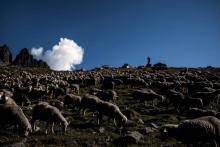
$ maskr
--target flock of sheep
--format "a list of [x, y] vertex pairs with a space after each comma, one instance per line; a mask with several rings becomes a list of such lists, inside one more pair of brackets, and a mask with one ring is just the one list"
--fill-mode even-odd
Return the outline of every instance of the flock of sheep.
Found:
[[[63, 134], [68, 130], [68, 126], [71, 122], [63, 116], [63, 111], [73, 111], [79, 113], [79, 115], [85, 117], [87, 111], [93, 112], [96, 116], [98, 125], [103, 125], [103, 115], [112, 118], [116, 127], [126, 129], [126, 124], [130, 121], [122, 109], [127, 109], [130, 107], [122, 108], [118, 102], [120, 97], [116, 92], [119, 88], [131, 90], [127, 94], [135, 100], [135, 103], [139, 103], [153, 107], [158, 105], [167, 109], [172, 108], [176, 114], [186, 113], [188, 119], [184, 120], [177, 124], [163, 124], [157, 128], [161, 135], [165, 137], [173, 137], [187, 145], [193, 145], [201, 143], [207, 143], [212, 146], [220, 146], [220, 113], [206, 109], [214, 104], [218, 104], [220, 96], [220, 73], [217, 72], [185, 71], [172, 72], [134, 69], [109, 69], [111, 70], [91, 71], [65, 72], [55, 72], [40, 74], [36, 74], [25, 71], [13, 71], [1, 70], [0, 75], [0, 127], [5, 128], [18, 127], [23, 135], [27, 136], [33, 133], [39, 129], [36, 122], [39, 121], [46, 122], [45, 134], [49, 132], [54, 133], [54, 125], [61, 125]], [[31, 115], [26, 115], [22, 109], [27, 109], [31, 111]], [[80, 93], [82, 88], [90, 89], [84, 94]]]

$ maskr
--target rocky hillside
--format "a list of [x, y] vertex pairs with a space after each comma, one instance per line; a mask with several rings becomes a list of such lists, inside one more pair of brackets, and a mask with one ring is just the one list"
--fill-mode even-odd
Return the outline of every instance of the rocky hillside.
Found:
[[32, 55], [30, 55], [28, 50], [29, 49], [25, 48], [21, 50], [19, 54], [18, 54], [13, 62], [14, 65], [22, 66], [27, 67], [42, 67], [49, 68], [49, 67], [46, 62], [42, 61], [43, 60], [38, 60], [34, 59]]
[[0, 46], [0, 65], [10, 65], [12, 64], [17, 66], [26, 67], [33, 67], [48, 68], [49, 70], [49, 67], [46, 62], [42, 61], [43, 60], [38, 60], [34, 59], [32, 55], [30, 55], [28, 49], [26, 48], [22, 49], [18, 55], [16, 57], [14, 61], [12, 61], [12, 54], [8, 46], [6, 45], [2, 45], [4, 46]]

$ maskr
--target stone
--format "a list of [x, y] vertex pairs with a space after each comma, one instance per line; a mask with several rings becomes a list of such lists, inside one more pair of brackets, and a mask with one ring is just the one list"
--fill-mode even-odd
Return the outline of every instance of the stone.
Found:
[[1, 62], [7, 65], [12, 63], [12, 54], [8, 46], [6, 45], [4, 45], [0, 47], [0, 62]]

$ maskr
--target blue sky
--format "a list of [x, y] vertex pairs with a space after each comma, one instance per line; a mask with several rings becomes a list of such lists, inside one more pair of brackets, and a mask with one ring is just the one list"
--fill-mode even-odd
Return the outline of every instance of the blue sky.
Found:
[[220, 67], [220, 0], [18, 0], [0, 0], [1, 11], [0, 16], [1, 21], [0, 26], [0, 44], [6, 44], [11, 48], [14, 57], [18, 53], [21, 48], [44, 47], [44, 49], [51, 49], [54, 45], [58, 43], [61, 37], [72, 39], [79, 45], [83, 47], [85, 52], [82, 64], [75, 66], [78, 68], [92, 68], [107, 64], [118, 67], [127, 62], [133, 66], [144, 65], [148, 56], [152, 58], [152, 63], [163, 62], [170, 66], [174, 66], [178, 67], [183, 66], [197, 67], [210, 65]]

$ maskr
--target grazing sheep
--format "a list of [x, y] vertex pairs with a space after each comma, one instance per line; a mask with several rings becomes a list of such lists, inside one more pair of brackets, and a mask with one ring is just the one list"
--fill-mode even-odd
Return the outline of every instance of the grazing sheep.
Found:
[[127, 117], [123, 114], [122, 113], [117, 105], [113, 104], [109, 102], [101, 101], [101, 102], [97, 104], [96, 110], [98, 111], [97, 119], [97, 123], [99, 124], [101, 119], [102, 119], [102, 115], [105, 115], [110, 117], [114, 119], [114, 124], [117, 125], [116, 122], [117, 119], [118, 125], [123, 126], [127, 121]]
[[202, 107], [203, 106], [203, 102], [201, 98], [193, 98], [189, 96], [185, 96], [184, 101], [185, 106], [188, 110], [190, 107]]
[[81, 100], [80, 110], [82, 110], [84, 116], [85, 116], [86, 110], [87, 109], [88, 109], [94, 112], [96, 111], [97, 104], [101, 102], [103, 100], [101, 100], [96, 96], [88, 94], [87, 94], [83, 96]]
[[78, 107], [79, 107], [81, 103], [81, 98], [82, 100], [81, 96], [73, 95], [75, 94], [66, 94], [68, 95], [64, 96], [64, 107], [67, 106], [65, 107], [70, 108], [71, 105], [73, 107], [71, 108]]
[[25, 136], [28, 136], [29, 132], [32, 132], [32, 128], [30, 123], [29, 122], [27, 118], [20, 107], [16, 105], [8, 104], [0, 104], [0, 118], [1, 116], [0, 122], [0, 126], [4, 127], [8, 127], [16, 125], [20, 126], [22, 130], [23, 131]]
[[117, 93], [113, 90], [109, 90], [107, 91], [100, 91], [95, 95], [98, 97], [102, 100], [107, 101], [109, 102], [110, 100], [115, 103], [116, 99], [118, 98]]
[[184, 95], [181, 93], [173, 93], [173, 94], [168, 96], [167, 99], [168, 101], [169, 99], [169, 102], [167, 106], [169, 106], [171, 104], [174, 106], [175, 110], [176, 110], [178, 111], [183, 110], [184, 106]]
[[51, 98], [57, 98], [59, 96], [64, 96], [66, 93], [66, 89], [59, 87], [54, 86], [50, 86], [49, 89], [49, 93]]
[[167, 136], [173, 137], [181, 141], [185, 144], [189, 145], [192, 144], [205, 143], [209, 143], [213, 146], [217, 146], [220, 145], [220, 120], [215, 117], [211, 116], [204, 116], [206, 117], [202, 117], [190, 120], [186, 120], [179, 124], [180, 125], [175, 125], [171, 124], [165, 125], [161, 127], [160, 131], [162, 135]]
[[203, 101], [204, 105], [209, 105], [211, 102], [216, 101], [217, 103], [218, 96], [217, 98], [219, 91], [217, 90], [213, 92], [197, 92], [192, 94], [192, 97], [199, 98], [201, 98]]
[[62, 125], [62, 130], [65, 134], [68, 124], [68, 123], [59, 110], [55, 107], [50, 105], [46, 102], [40, 102], [33, 108], [32, 117], [32, 125], [35, 130], [35, 121], [37, 120], [47, 122], [46, 128], [46, 132], [44, 133], [47, 133], [47, 130], [49, 126], [49, 124], [52, 124], [51, 131], [53, 134], [54, 132], [54, 128], [53, 130], [54, 124], [55, 123], [61, 123]]
[[144, 89], [140, 90], [135, 90], [133, 93], [133, 98], [136, 99], [140, 100], [142, 102], [148, 101], [152, 101], [152, 105], [153, 103], [154, 105], [153, 101], [156, 99], [160, 99], [158, 100], [164, 101], [165, 98], [161, 95], [157, 94], [157, 93], [150, 89]]
[[190, 108], [187, 112], [187, 118], [192, 119], [205, 116], [216, 116], [216, 112], [212, 110], [206, 110], [195, 108]]

